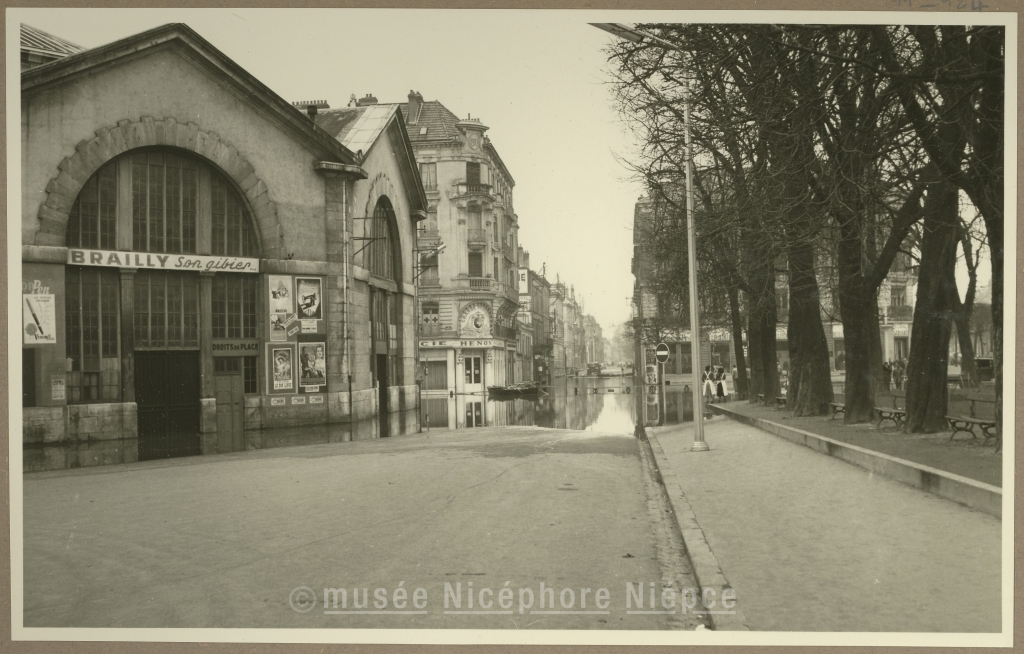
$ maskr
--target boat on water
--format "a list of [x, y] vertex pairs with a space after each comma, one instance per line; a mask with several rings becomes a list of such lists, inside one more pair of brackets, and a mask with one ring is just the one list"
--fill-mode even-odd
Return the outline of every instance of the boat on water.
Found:
[[491, 399], [500, 400], [529, 399], [534, 399], [546, 394], [537, 382], [528, 381], [506, 386], [488, 386], [488, 391]]

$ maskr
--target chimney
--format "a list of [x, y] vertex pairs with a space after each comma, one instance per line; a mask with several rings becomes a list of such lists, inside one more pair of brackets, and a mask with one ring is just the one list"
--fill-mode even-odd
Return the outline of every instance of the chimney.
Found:
[[319, 109], [329, 109], [330, 105], [324, 100], [317, 100], [315, 101], [307, 101], [293, 102], [292, 105], [298, 109], [305, 109], [307, 116], [314, 121]]
[[368, 93], [367, 95], [357, 101], [357, 106], [364, 106], [375, 105], [378, 103], [378, 99], [371, 94]]
[[414, 124], [418, 123], [421, 108], [423, 101], [423, 96], [418, 92], [410, 90], [408, 98], [407, 123]]

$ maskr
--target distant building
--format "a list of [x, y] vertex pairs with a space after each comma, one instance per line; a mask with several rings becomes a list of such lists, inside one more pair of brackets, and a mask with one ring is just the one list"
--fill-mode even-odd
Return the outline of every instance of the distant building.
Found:
[[[632, 270], [635, 278], [634, 306], [642, 308], [647, 346], [660, 340], [668, 344], [671, 354], [665, 366], [665, 374], [691, 374], [690, 330], [678, 326], [679, 322], [690, 322], [684, 317], [666, 315], [661, 300], [652, 289], [650, 282], [655, 262], [645, 255], [642, 239], [652, 222], [659, 219], [656, 203], [647, 198], [640, 198], [634, 208], [634, 251]], [[899, 254], [879, 291], [879, 328], [884, 360], [908, 358], [918, 275], [906, 254]], [[731, 370], [736, 360], [734, 341], [730, 329], [709, 324], [702, 318], [701, 360], [703, 365], [711, 365]], [[845, 342], [842, 324], [827, 286], [819, 281], [823, 325], [828, 346], [830, 365], [833, 371], [845, 370]], [[781, 272], [775, 282], [777, 315], [776, 336], [776, 355], [782, 370], [789, 369], [789, 353], [787, 331], [789, 312], [789, 295], [788, 278]], [[743, 340], [745, 351], [747, 346], [745, 330]]]
[[415, 274], [419, 297], [418, 346], [424, 376], [423, 387], [424, 408], [432, 426], [456, 428], [495, 424], [505, 420], [486, 399], [488, 386], [504, 386], [520, 380], [525, 346], [518, 337], [517, 316], [519, 310], [518, 219], [513, 208], [513, 178], [486, 133], [488, 127], [477, 118], [460, 118], [438, 101], [425, 101], [419, 92], [409, 92], [407, 104], [381, 104], [371, 95], [352, 102], [352, 107], [336, 112], [343, 116], [357, 108], [376, 107], [378, 112], [402, 109], [428, 203], [426, 219], [418, 229], [416, 247], [418, 266]]

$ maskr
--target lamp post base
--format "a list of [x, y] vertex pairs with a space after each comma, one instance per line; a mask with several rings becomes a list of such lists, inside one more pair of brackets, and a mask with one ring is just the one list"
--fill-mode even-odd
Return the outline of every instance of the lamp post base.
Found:
[[694, 452], [709, 451], [709, 444], [705, 441], [694, 441], [691, 446], [691, 451]]

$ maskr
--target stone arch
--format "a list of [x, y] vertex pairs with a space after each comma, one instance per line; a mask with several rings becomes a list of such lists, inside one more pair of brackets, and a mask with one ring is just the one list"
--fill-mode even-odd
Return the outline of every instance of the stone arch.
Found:
[[104, 127], [96, 131], [94, 138], [80, 142], [74, 154], [63, 159], [58, 166], [59, 172], [46, 186], [46, 198], [39, 209], [39, 227], [34, 244], [64, 246], [67, 221], [71, 209], [83, 186], [101, 166], [119, 155], [141, 147], [160, 146], [179, 148], [198, 155], [218, 167], [247, 201], [253, 217], [260, 256], [267, 258], [279, 258], [282, 254], [283, 231], [279, 220], [275, 203], [270, 198], [267, 186], [256, 174], [254, 168], [236, 148], [223, 140], [215, 133], [202, 130], [194, 122], [180, 123], [173, 118], [156, 119], [144, 115], [139, 121], [121, 120], [113, 127]]
[[[399, 225], [398, 198], [396, 190], [387, 173], [380, 172], [370, 182], [362, 217], [368, 217], [373, 216], [382, 198], [391, 209], [394, 220], [389, 226], [394, 242], [394, 253], [396, 268], [396, 280], [399, 284], [400, 291], [402, 282], [410, 278], [406, 269], [407, 259], [405, 255], [408, 246], [407, 239]], [[365, 230], [369, 229], [369, 220], [357, 221], [363, 223], [363, 230], [362, 236], [366, 236]], [[364, 268], [367, 264], [367, 257], [365, 249], [362, 262]]]

